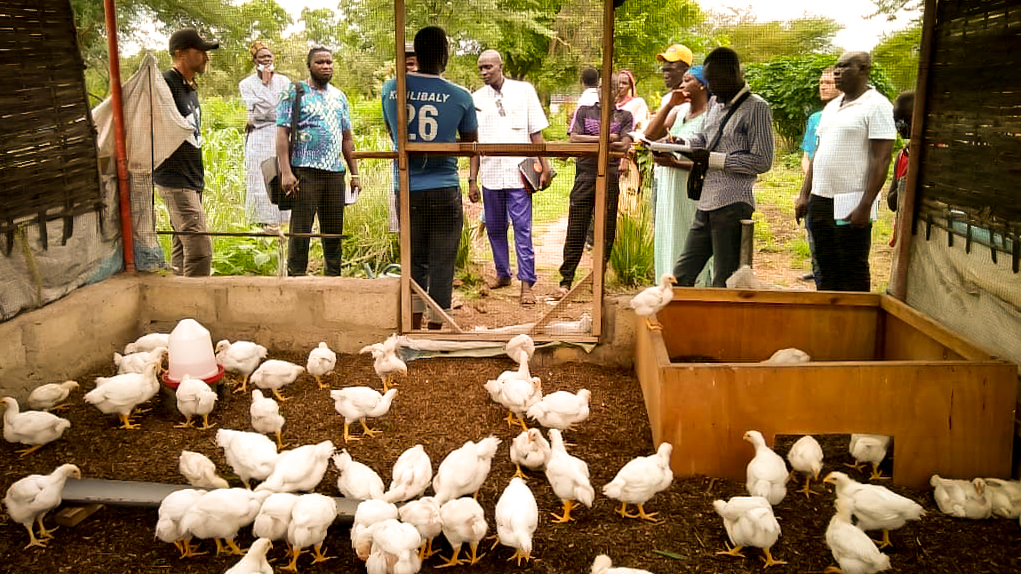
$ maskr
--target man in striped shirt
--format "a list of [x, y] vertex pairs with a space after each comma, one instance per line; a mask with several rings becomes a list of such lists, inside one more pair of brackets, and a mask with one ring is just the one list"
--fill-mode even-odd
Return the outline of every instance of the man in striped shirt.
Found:
[[[771, 110], [767, 102], [757, 95], [752, 94], [743, 77], [738, 56], [731, 48], [716, 48], [704, 59], [704, 73], [713, 94], [702, 131], [689, 138], [687, 143], [693, 148], [691, 156], [695, 162], [707, 162], [709, 167], [693, 223], [681, 254], [674, 268], [674, 274], [680, 286], [692, 286], [711, 256], [714, 260], [713, 287], [725, 287], [726, 280], [739, 268], [741, 220], [751, 218], [755, 204], [752, 188], [758, 175], [771, 169], [774, 152], [774, 139]], [[731, 115], [720, 134], [720, 126], [731, 111]]]

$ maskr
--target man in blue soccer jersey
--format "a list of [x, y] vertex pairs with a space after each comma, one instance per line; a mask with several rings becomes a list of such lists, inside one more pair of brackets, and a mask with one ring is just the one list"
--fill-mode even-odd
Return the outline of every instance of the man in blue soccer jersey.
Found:
[[[463, 223], [462, 198], [459, 184], [457, 156], [413, 155], [409, 157], [410, 192], [411, 276], [443, 310], [450, 310], [456, 256], [459, 248]], [[431, 26], [418, 31], [414, 40], [414, 50], [418, 60], [418, 71], [407, 73], [408, 138], [410, 142], [443, 143], [464, 142], [477, 141], [478, 122], [471, 92], [441, 77], [449, 58], [447, 36], [442, 28]], [[396, 144], [398, 138], [396, 81], [390, 78], [384, 85], [381, 93], [384, 118]], [[440, 324], [430, 323], [429, 328], [440, 328]]]

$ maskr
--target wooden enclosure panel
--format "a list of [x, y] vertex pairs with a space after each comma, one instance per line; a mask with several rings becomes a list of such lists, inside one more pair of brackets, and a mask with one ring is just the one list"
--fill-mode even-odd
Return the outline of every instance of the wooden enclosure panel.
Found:
[[936, 321], [906, 304], [892, 297], [884, 295], [880, 302], [883, 312], [883, 321], [884, 357], [891, 360], [962, 360], [983, 361], [995, 358]]
[[728, 362], [757, 362], [767, 359], [778, 349], [796, 347], [808, 353], [816, 361], [874, 360], [877, 352], [877, 328], [880, 312], [878, 295], [861, 293], [740, 291], [709, 289], [677, 288], [672, 302], [657, 315], [665, 327], [663, 335], [669, 357], [701, 355]]
[[661, 332], [651, 330], [646, 327], [644, 319], [636, 316], [636, 328], [635, 369], [642, 389], [644, 402], [652, 431], [654, 445], [658, 445], [663, 439], [663, 422], [661, 417], [663, 410], [660, 406], [660, 391], [662, 387], [659, 383], [659, 366], [663, 364], [669, 364], [669, 358], [666, 354]]
[[866, 364], [840, 363], [781, 366], [749, 365], [661, 365], [655, 420], [659, 421], [653, 433], [657, 440], [674, 444], [672, 467], [679, 476], [702, 474], [744, 481], [746, 465], [753, 455], [752, 447], [741, 438], [749, 428], [761, 431], [770, 445], [777, 434], [815, 434], [865, 432], [895, 436], [894, 484], [925, 489], [931, 474], [967, 478], [976, 476], [1007, 477], [1010, 472], [1015, 390], [1013, 366], [1005, 362], [928, 364], [915, 362], [886, 362]]

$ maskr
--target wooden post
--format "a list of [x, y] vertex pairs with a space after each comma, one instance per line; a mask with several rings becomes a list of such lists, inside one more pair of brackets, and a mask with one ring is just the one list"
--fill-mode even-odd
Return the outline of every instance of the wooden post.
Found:
[[[401, 271], [400, 292], [400, 332], [407, 332], [411, 329], [412, 321], [411, 293], [410, 214], [410, 179], [408, 171], [408, 144], [406, 70], [401, 59], [396, 62], [397, 120], [397, 132], [398, 152], [397, 156], [399, 187], [398, 195], [399, 211], [399, 234]], [[395, 54], [404, 55], [405, 31], [405, 0], [394, 0], [395, 42]]]
[[906, 185], [902, 191], [904, 198], [899, 198], [900, 210], [896, 233], [898, 239], [894, 256], [893, 275], [889, 289], [892, 296], [905, 302], [907, 293], [907, 278], [910, 255], [910, 247], [913, 240], [913, 226], [923, 142], [927, 104], [927, 90], [930, 65], [933, 49], [933, 40], [936, 15], [936, 0], [925, 0], [924, 6], [918, 76], [916, 81], [915, 100], [912, 121], [911, 139], [909, 145], [909, 166]]
[[609, 148], [610, 127], [615, 109], [614, 98], [611, 88], [611, 78], [613, 71], [613, 51], [614, 11], [613, 0], [604, 0], [602, 33], [601, 110], [599, 145], [599, 154], [597, 160], [596, 198], [594, 209], [594, 244], [592, 252], [592, 266], [593, 314], [592, 335], [600, 336], [602, 323], [602, 306], [605, 272], [605, 262], [609, 254], [605, 253], [605, 238], [607, 199], [606, 195], [608, 182]]

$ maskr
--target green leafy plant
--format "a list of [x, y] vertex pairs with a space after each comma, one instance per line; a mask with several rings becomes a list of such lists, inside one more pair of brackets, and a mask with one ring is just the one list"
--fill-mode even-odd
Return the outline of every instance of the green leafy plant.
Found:
[[619, 284], [626, 287], [650, 284], [653, 280], [654, 272], [654, 232], [652, 216], [649, 209], [644, 206], [635, 214], [618, 214], [616, 237], [609, 263]]

